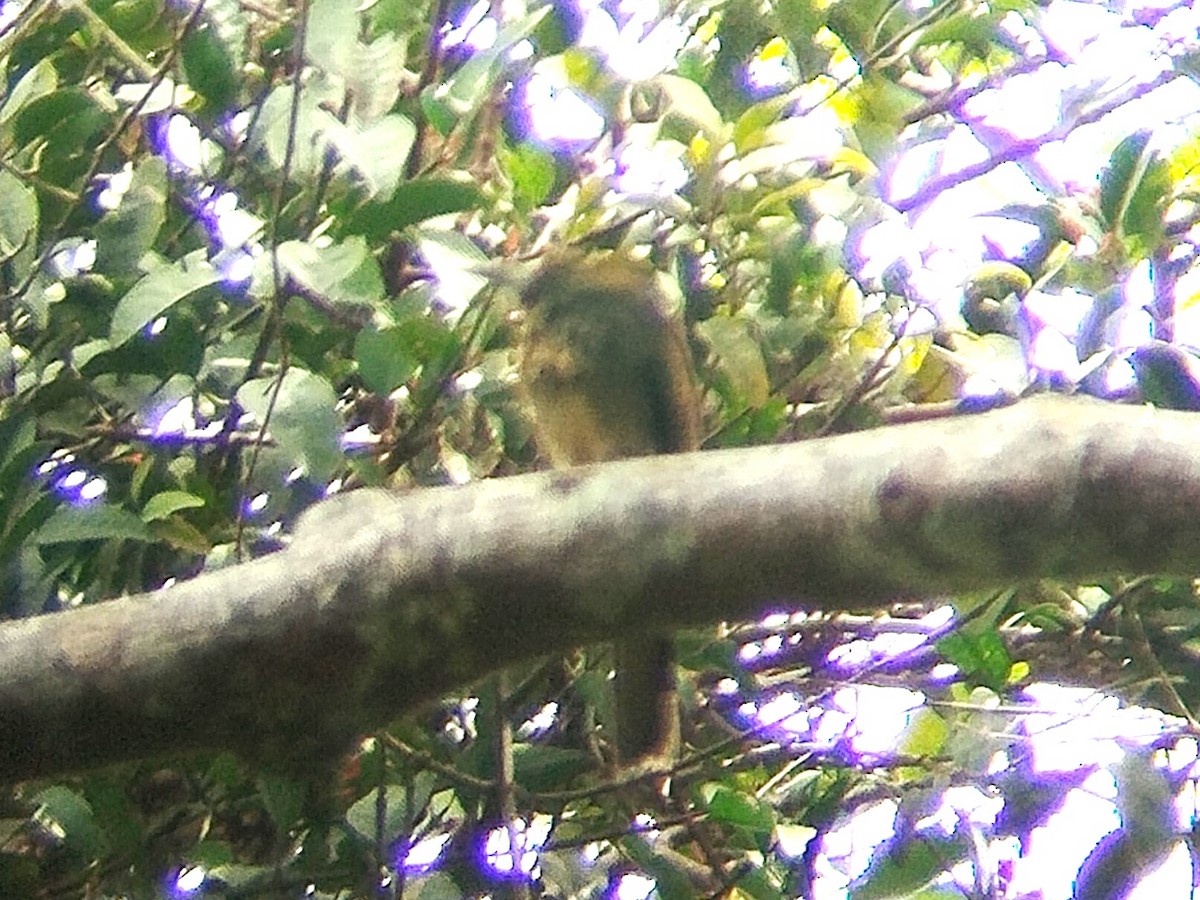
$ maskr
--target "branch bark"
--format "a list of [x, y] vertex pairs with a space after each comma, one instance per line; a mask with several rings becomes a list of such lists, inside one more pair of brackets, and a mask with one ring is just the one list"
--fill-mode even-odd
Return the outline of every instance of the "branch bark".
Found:
[[304, 769], [343, 750], [350, 740], [439, 695], [509, 663], [647, 628], [671, 628], [760, 615], [768, 607], [865, 608], [906, 597], [986, 588], [1041, 577], [1083, 582], [1114, 573], [1192, 574], [1200, 557], [1200, 416], [1062, 397], [1041, 397], [990, 413], [898, 426], [791, 445], [639, 459], [399, 495], [365, 489], [321, 503], [303, 518], [287, 551], [154, 592], [74, 611], [0, 624], [0, 782], [168, 753], [229, 747], [265, 765]]

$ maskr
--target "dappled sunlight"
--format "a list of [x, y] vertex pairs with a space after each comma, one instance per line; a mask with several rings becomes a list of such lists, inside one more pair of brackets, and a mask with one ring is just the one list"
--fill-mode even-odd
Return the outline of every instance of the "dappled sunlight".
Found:
[[[998, 900], [1185, 896], [1195, 880], [1189, 845], [1200, 805], [1196, 670], [1200, 588], [1185, 571], [1137, 572], [1138, 561], [1193, 540], [1186, 452], [1172, 447], [1165, 488], [1148, 473], [1156, 447], [1142, 441], [1126, 471], [1107, 473], [1098, 437], [1073, 459], [1045, 461], [1052, 421], [1027, 446], [1046, 471], [966, 481], [966, 446], [998, 471], [1024, 453], [976, 413], [1050, 391], [1192, 412], [1200, 411], [1200, 9], [1188, 2], [812, 3], [491, 2], [95, 2], [79, 5], [0, 3], [0, 285], [0, 612], [5, 673], [17, 673], [0, 720], [25, 736], [0, 755], [15, 783], [1, 818], [0, 895], [486, 897], [986, 897]], [[711, 451], [726, 524], [690, 514], [692, 469], [657, 495], [656, 460], [611, 465], [618, 456]], [[775, 494], [812, 482], [813, 532], [798, 540], [774, 514]], [[811, 441], [812, 469], [779, 472], [763, 494], [750, 489], [759, 461]], [[1070, 482], [1048, 534], [1030, 520], [1052, 478]], [[658, 733], [628, 753], [629, 709], [646, 705]], [[628, 501], [630, 534], [601, 534], [599, 514]], [[869, 445], [883, 474], [854, 495], [855, 464]], [[1161, 510], [1125, 516], [1145, 483]], [[23, 643], [60, 627], [66, 637], [26, 655]], [[219, 586], [212, 597], [183, 593], [196, 573]], [[906, 444], [923, 427], [946, 443]]]

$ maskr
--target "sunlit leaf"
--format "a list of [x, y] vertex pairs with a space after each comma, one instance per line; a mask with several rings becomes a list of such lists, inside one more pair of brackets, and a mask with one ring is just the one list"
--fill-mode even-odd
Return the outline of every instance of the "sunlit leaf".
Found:
[[335, 410], [336, 396], [328, 380], [318, 375], [292, 367], [287, 371], [276, 393], [276, 378], [259, 378], [246, 383], [237, 392], [238, 403], [261, 422], [267, 422], [267, 430], [274, 438], [279, 448], [293, 463], [304, 467], [308, 475], [319, 482], [329, 478], [342, 461], [341, 443], [342, 423]]
[[303, 241], [289, 241], [279, 247], [278, 253], [281, 266], [300, 285], [318, 300], [335, 306], [344, 304], [373, 307], [384, 299], [384, 285], [380, 267], [361, 236], [353, 236], [340, 243], [319, 246]]
[[913, 713], [897, 743], [896, 752], [904, 756], [919, 758], [937, 756], [943, 749], [949, 730], [946, 722], [938, 713], [926, 707], [918, 710]]
[[930, 835], [909, 834], [906, 838], [895, 840], [885, 853], [877, 854], [867, 874], [851, 887], [850, 896], [853, 900], [887, 900], [891, 898], [907, 898], [926, 886], [939, 874], [950, 869], [965, 853], [959, 842]]
[[698, 129], [711, 139], [719, 138], [723, 129], [722, 117], [701, 85], [680, 76], [664, 74], [655, 79], [655, 85], [665, 94], [664, 106], [668, 122], [677, 121], [682, 128], [677, 137], [684, 142], [690, 141]]
[[938, 641], [937, 646], [939, 651], [947, 660], [959, 667], [965, 677], [998, 691], [1006, 684], [1011, 664], [1011, 658], [1001, 638], [994, 629], [985, 629], [974, 635], [960, 630], [950, 634]]
[[716, 358], [722, 378], [721, 389], [731, 412], [738, 413], [745, 409], [761, 406], [767, 399], [769, 392], [768, 376], [761, 349], [748, 333], [744, 321], [724, 316], [715, 316], [697, 326], [697, 333], [711, 348]]
[[206, 501], [196, 495], [181, 491], [164, 491], [150, 498], [143, 508], [141, 515], [142, 521], [149, 522], [165, 518], [175, 512], [183, 509], [203, 507]]
[[134, 169], [131, 184], [120, 200], [120, 205], [106, 214], [96, 226], [96, 269], [101, 272], [122, 274], [135, 272], [139, 261], [151, 248], [166, 218], [167, 181], [165, 160], [156, 156], [148, 156]]
[[554, 184], [556, 170], [553, 158], [549, 153], [530, 144], [521, 144], [511, 149], [500, 149], [499, 157], [513, 185], [514, 200], [520, 209], [529, 211], [545, 200]]
[[335, 126], [326, 134], [344, 166], [352, 171], [356, 180], [365, 184], [369, 196], [392, 196], [403, 177], [407, 159], [416, 135], [416, 127], [410, 119], [399, 114], [390, 114], [365, 126]]
[[701, 788], [701, 795], [713, 819], [737, 827], [760, 833], [768, 833], [775, 827], [775, 815], [770, 808], [752, 796], [732, 789], [725, 785], [717, 783], [710, 783]]
[[177, 303], [201, 289], [217, 282], [221, 276], [206, 260], [204, 250], [182, 258], [174, 264], [157, 267], [141, 278], [119, 301], [113, 314], [109, 337], [110, 344], [114, 348], [123, 344]]
[[0, 195], [5, 199], [0, 205], [0, 258], [12, 259], [13, 273], [19, 280], [28, 274], [36, 257], [35, 252], [39, 221], [39, 207], [35, 191], [19, 180], [6, 168], [0, 171]]

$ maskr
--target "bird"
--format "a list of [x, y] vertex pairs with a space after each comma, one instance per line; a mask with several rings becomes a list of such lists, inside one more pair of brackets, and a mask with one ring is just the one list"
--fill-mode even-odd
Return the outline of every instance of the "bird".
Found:
[[[526, 314], [518, 377], [532, 414], [534, 435], [538, 449], [554, 467], [568, 467], [632, 457], [698, 450], [702, 435], [702, 407], [684, 324], [668, 312], [666, 299], [653, 266], [616, 253], [598, 256], [567, 250], [548, 257], [520, 294]], [[679, 716], [673, 642], [669, 633], [623, 634], [614, 639], [617, 764], [623, 768], [672, 761], [679, 751]]]

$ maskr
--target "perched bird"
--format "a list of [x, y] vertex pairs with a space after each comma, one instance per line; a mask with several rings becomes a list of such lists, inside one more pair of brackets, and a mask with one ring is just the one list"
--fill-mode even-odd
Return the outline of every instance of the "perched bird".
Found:
[[[701, 407], [689, 348], [681, 323], [669, 315], [653, 268], [619, 256], [591, 257], [566, 252], [549, 259], [521, 293], [527, 311], [519, 378], [532, 411], [538, 448], [556, 466], [572, 466], [622, 458], [698, 449], [701, 437]], [[614, 640], [618, 762], [625, 766], [649, 759], [671, 759], [678, 753], [679, 727], [672, 639], [666, 634], [629, 634]]]

